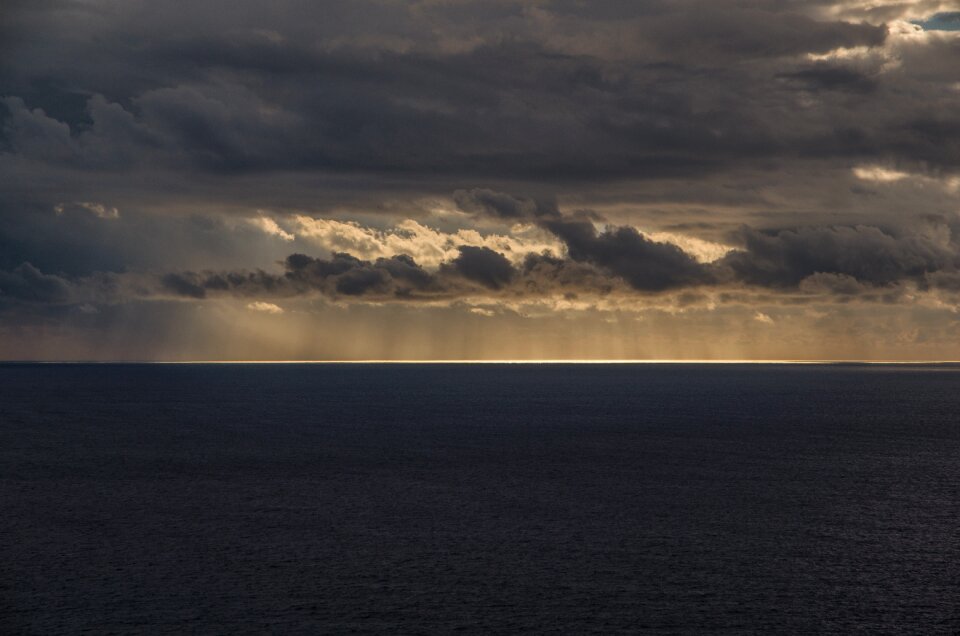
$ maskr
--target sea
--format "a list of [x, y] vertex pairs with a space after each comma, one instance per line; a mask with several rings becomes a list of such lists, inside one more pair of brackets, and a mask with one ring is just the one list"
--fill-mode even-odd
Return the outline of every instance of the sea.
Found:
[[960, 633], [960, 365], [860, 364], [4, 364], [0, 366], [0, 634], [753, 634]]

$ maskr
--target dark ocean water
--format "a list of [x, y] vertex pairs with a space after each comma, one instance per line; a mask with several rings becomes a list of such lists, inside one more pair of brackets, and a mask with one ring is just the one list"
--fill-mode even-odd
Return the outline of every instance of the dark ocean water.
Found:
[[663, 365], [0, 365], [0, 634], [151, 633], [645, 633], [957, 633], [960, 629], [960, 366]]

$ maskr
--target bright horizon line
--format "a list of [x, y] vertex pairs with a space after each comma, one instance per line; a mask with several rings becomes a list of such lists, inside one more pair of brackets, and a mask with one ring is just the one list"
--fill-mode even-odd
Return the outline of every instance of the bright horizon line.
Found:
[[389, 364], [516, 364], [520, 365], [555, 364], [578, 364], [583, 365], [616, 364], [792, 364], [824, 365], [837, 364], [890, 365], [937, 365], [960, 364], [960, 360], [883, 360], [837, 359], [798, 360], [790, 359], [448, 359], [365, 359], [363, 360], [0, 360], [0, 364], [158, 364], [162, 365], [237, 364]]

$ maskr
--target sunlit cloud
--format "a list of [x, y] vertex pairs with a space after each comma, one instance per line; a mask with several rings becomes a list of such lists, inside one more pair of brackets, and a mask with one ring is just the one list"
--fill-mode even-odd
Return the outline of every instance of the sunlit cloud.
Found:
[[853, 169], [854, 175], [859, 179], [886, 183], [899, 181], [911, 177], [909, 173], [879, 166], [860, 166]]
[[281, 307], [273, 303], [259, 301], [255, 301], [246, 305], [247, 308], [253, 311], [271, 314], [281, 314], [285, 312]]
[[754, 313], [754, 320], [757, 322], [769, 325], [773, 325], [774, 321], [769, 315], [759, 311]]
[[723, 244], [709, 241], [695, 237], [669, 232], [652, 232], [645, 234], [653, 241], [669, 243], [677, 246], [700, 262], [704, 263], [715, 262], [730, 252], [734, 248]]
[[942, 175], [933, 176], [921, 173], [913, 173], [878, 165], [866, 165], [853, 168], [852, 172], [858, 179], [883, 184], [910, 183], [939, 188], [948, 193], [956, 192], [960, 187], [960, 176]]
[[262, 215], [246, 220], [250, 225], [269, 235], [278, 237], [285, 241], [294, 241], [295, 235], [286, 231], [273, 219], [267, 216]]
[[497, 234], [485, 234], [473, 229], [460, 229], [449, 233], [428, 227], [415, 220], [406, 219], [387, 229], [365, 227], [356, 222], [320, 219], [299, 215], [293, 218], [292, 223], [296, 233], [326, 250], [347, 252], [365, 259], [373, 259], [404, 254], [413, 257], [415, 261], [425, 267], [436, 268], [440, 263], [454, 259], [460, 246], [484, 247], [503, 253], [512, 261], [520, 261], [529, 253], [541, 253], [545, 251], [559, 255], [564, 250], [561, 243], [538, 228], [521, 225], [515, 226], [509, 235]]

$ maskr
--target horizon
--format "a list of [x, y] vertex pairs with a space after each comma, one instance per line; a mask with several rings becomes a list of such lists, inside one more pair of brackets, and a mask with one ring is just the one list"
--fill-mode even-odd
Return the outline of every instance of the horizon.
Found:
[[254, 365], [258, 364], [271, 365], [391, 365], [544, 365], [756, 365], [868, 365], [937, 366], [960, 365], [960, 360], [884, 360], [854, 359], [801, 359], [789, 360], [757, 359], [730, 360], [708, 359], [540, 359], [484, 359], [472, 360], [450, 359], [417, 360], [385, 359], [369, 360], [365, 359], [355, 360], [183, 360], [100, 360], [96, 359], [80, 360], [11, 360], [0, 360], [0, 364], [21, 365], [37, 364], [84, 365], [224, 365]]

